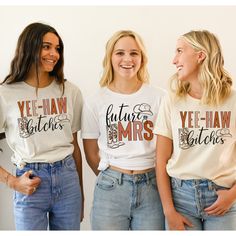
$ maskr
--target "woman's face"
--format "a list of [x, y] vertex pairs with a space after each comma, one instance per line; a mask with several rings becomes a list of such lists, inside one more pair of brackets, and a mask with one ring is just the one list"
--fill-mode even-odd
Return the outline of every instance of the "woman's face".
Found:
[[59, 38], [53, 33], [49, 33], [51, 32], [47, 33], [43, 36], [43, 41], [40, 56], [40, 71], [43, 72], [49, 72], [53, 71], [54, 67], [57, 63], [60, 57], [59, 51], [60, 49], [59, 42]]
[[137, 78], [137, 74], [141, 66], [142, 60], [141, 50], [139, 49], [138, 45], [133, 37], [127, 36], [119, 39], [116, 43], [113, 50], [111, 60], [112, 60], [112, 64], [114, 75], [114, 79], [119, 79], [124, 78], [126, 79]]
[[191, 45], [185, 40], [183, 38], [179, 38], [177, 42], [175, 57], [174, 56], [173, 63], [177, 69], [178, 79], [181, 80], [189, 81], [197, 80], [198, 78], [198, 73], [200, 65], [201, 60], [200, 57], [200, 53], [195, 51]]

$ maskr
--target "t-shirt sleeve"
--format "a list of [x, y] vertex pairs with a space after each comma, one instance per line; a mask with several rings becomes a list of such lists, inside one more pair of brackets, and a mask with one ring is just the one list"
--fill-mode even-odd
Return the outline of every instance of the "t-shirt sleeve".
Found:
[[73, 105], [73, 114], [72, 129], [72, 133], [74, 133], [80, 130], [81, 128], [81, 116], [82, 112], [83, 100], [81, 92], [79, 89], [77, 89], [76, 94]]
[[100, 134], [99, 129], [99, 121], [95, 106], [91, 106], [89, 103], [85, 102], [83, 106], [82, 116], [82, 120], [81, 137], [84, 139], [96, 139], [98, 138]]
[[161, 135], [167, 137], [171, 139], [173, 139], [172, 135], [171, 122], [171, 102], [170, 98], [168, 94], [166, 94], [163, 98], [160, 106], [153, 132], [155, 134]]
[[0, 94], [0, 133], [4, 132], [5, 130], [5, 123], [6, 119], [5, 116], [6, 114], [4, 110], [4, 102]]

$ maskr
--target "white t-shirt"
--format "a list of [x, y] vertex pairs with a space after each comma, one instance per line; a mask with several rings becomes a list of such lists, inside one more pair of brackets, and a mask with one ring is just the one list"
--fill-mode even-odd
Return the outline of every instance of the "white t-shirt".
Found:
[[99, 153], [100, 157], [99, 170], [104, 170], [110, 165], [125, 169], [136, 170], [141, 170], [154, 167], [155, 157], [155, 136], [152, 132], [154, 124], [160, 104], [161, 98], [164, 94], [164, 90], [152, 87], [144, 83], [141, 88], [135, 93], [128, 95], [113, 92], [106, 87], [99, 90], [96, 94], [86, 101], [83, 107], [81, 135], [83, 139], [98, 139]]
[[19, 167], [25, 163], [32, 163], [41, 162], [50, 163], [64, 159], [67, 155], [72, 154], [74, 148], [71, 143], [73, 140], [73, 133], [79, 131], [81, 126], [80, 121], [83, 101], [80, 90], [70, 82], [66, 81], [64, 94], [62, 96], [62, 91], [56, 81], [53, 81], [48, 87], [38, 89], [38, 96], [36, 93], [36, 88], [29, 85], [24, 82], [19, 82], [12, 84], [4, 84], [0, 86], [0, 130], [5, 131], [8, 144], [14, 153], [12, 161]]
[[236, 179], [236, 91], [232, 91], [231, 95], [224, 104], [216, 108], [204, 105], [200, 105], [200, 101], [188, 95], [184, 98], [178, 101], [174, 101], [170, 96], [166, 96], [163, 100], [155, 127], [154, 133], [167, 137], [173, 140], [173, 153], [167, 164], [167, 171], [170, 176], [182, 179], [209, 179], [221, 186], [230, 187], [235, 183]]

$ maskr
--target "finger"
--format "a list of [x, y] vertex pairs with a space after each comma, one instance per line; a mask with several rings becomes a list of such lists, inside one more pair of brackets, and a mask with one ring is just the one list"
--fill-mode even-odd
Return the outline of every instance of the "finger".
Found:
[[31, 179], [31, 183], [35, 185], [39, 185], [41, 183], [41, 179], [38, 177], [33, 177], [35, 178]]
[[34, 172], [31, 170], [27, 171], [22, 175], [25, 177], [29, 178], [29, 176]]
[[207, 214], [210, 215], [218, 215], [224, 211], [224, 209], [223, 209], [218, 208], [211, 211], [208, 211]]
[[220, 215], [219, 213], [219, 216], [224, 216], [227, 212], [227, 210], [223, 211]]
[[193, 227], [193, 225], [187, 218], [183, 217], [183, 220], [184, 224], [190, 227]]
[[207, 211], [211, 211], [217, 208], [218, 206], [218, 204], [216, 202], [214, 203], [210, 206], [204, 209], [204, 211], [209, 212]]

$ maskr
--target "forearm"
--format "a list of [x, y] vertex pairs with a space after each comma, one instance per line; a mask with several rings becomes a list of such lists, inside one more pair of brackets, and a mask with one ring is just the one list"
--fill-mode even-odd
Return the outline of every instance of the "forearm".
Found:
[[83, 195], [84, 197], [83, 188], [83, 174], [82, 161], [81, 154], [80, 150], [77, 150], [77, 147], [74, 151], [73, 156], [76, 164], [77, 172], [78, 172], [79, 178], [81, 189]]
[[0, 182], [5, 183], [7, 186], [8, 184], [9, 178], [11, 175], [11, 174], [1, 167], [0, 168]]
[[171, 157], [173, 148], [173, 145], [172, 140], [164, 136], [158, 135], [157, 141], [156, 152], [156, 172], [158, 188], [160, 195], [163, 207], [164, 213], [166, 216], [170, 214], [171, 214], [171, 212], [175, 211], [171, 190], [170, 178], [167, 172], [166, 168], [168, 161]]
[[98, 168], [100, 160], [99, 154], [99, 150], [98, 146], [97, 141], [96, 139], [84, 139], [83, 141], [85, 154], [87, 162], [90, 167], [95, 174], [96, 175], [100, 174]]
[[78, 144], [77, 137], [77, 133], [75, 133], [73, 134], [74, 138], [73, 145], [74, 145], [74, 149], [73, 156], [76, 166], [77, 171], [79, 176], [80, 185], [81, 187], [81, 191], [83, 199], [84, 199], [83, 182], [83, 176], [82, 159], [81, 152]]
[[164, 213], [166, 216], [171, 214], [172, 211], [175, 210], [173, 201], [172, 196], [171, 189], [170, 178], [167, 173], [166, 170], [166, 165], [157, 162], [157, 166], [156, 171], [158, 188], [161, 199], [162, 204]]
[[96, 175], [98, 175], [100, 171], [98, 169], [99, 164], [99, 160], [100, 160], [98, 155], [93, 155], [93, 157], [88, 158], [88, 157], [87, 155], [87, 160], [88, 164], [92, 170], [95, 174]]

